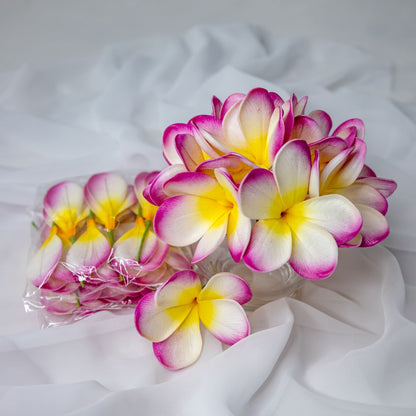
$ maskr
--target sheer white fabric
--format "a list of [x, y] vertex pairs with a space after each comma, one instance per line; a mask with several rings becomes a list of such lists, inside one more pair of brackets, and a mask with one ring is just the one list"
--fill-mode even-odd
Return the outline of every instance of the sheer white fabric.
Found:
[[[199, 26], [182, 37], [155, 37], [132, 43], [108, 47], [98, 60], [67, 62], [55, 66], [37, 67], [25, 66], [15, 72], [0, 75], [0, 216], [1, 220], [0, 339], [0, 413], [6, 415], [42, 414], [101, 415], [346, 415], [414, 415], [416, 411], [416, 275], [415, 171], [416, 139], [415, 119], [391, 100], [392, 71], [389, 65], [346, 45], [302, 37], [275, 37], [244, 25]], [[297, 298], [284, 298], [268, 304], [250, 315], [252, 335], [227, 349], [206, 332], [202, 357], [193, 367], [177, 372], [166, 371], [153, 356], [151, 343], [140, 337], [134, 328], [133, 309], [122, 314], [100, 313], [72, 325], [40, 330], [35, 314], [25, 314], [21, 298], [25, 283], [24, 271], [30, 244], [30, 214], [39, 189], [67, 178], [115, 169], [128, 175], [164, 167], [160, 143], [164, 128], [173, 122], [186, 122], [191, 116], [210, 112], [210, 100], [213, 93], [222, 99], [232, 92], [245, 92], [256, 86], [268, 88], [287, 98], [291, 92], [309, 97], [308, 109], [322, 108], [331, 114], [335, 126], [348, 118], [361, 117], [366, 124], [367, 162], [380, 176], [397, 180], [399, 189], [390, 199], [389, 220], [392, 234], [380, 247], [340, 250], [339, 265], [333, 277], [317, 283], [306, 282]]]

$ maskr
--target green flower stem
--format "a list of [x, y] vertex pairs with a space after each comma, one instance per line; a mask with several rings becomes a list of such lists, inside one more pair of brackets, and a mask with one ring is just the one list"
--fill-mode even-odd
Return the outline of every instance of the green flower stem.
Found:
[[138, 217], [142, 217], [143, 215], [142, 208], [139, 202], [138, 205], [138, 210], [137, 215]]
[[114, 244], [114, 229], [110, 229], [108, 231], [107, 229], [107, 233], [110, 241], [111, 248]]
[[137, 256], [137, 262], [139, 262], [145, 239], [147, 235], [152, 222], [150, 220], [146, 220], [145, 223], [145, 228], [140, 244]]
[[80, 303], [78, 291], [75, 291], [76, 300], [78, 308], [82, 307], [81, 306], [81, 303]]
[[38, 232], [39, 228], [33, 220], [31, 223], [31, 224]]

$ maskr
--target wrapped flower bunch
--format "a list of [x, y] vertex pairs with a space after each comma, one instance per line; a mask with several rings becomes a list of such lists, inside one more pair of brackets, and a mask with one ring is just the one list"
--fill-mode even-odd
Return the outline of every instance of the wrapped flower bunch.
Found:
[[233, 262], [259, 273], [269, 273], [287, 264], [301, 277], [314, 280], [328, 278], [337, 267], [338, 247], [366, 247], [376, 245], [387, 237], [389, 228], [385, 215], [388, 208], [387, 198], [397, 189], [394, 181], [378, 177], [365, 161], [364, 123], [359, 119], [349, 119], [333, 129], [331, 117], [323, 110], [315, 110], [306, 114], [307, 96], [299, 99], [293, 94], [286, 102], [276, 93], [258, 87], [245, 94], [232, 94], [222, 102], [214, 96], [211, 115], [198, 115], [185, 124], [179, 123], [168, 126], [163, 137], [163, 153], [168, 165], [162, 172], [140, 173], [131, 187], [119, 175], [108, 173], [95, 175], [82, 187], [74, 182], [63, 182], [50, 189], [44, 199], [44, 242], [29, 264], [28, 276], [40, 295], [42, 307], [51, 312], [81, 316], [100, 310], [136, 305], [135, 322], [140, 334], [153, 342], [154, 353], [162, 364], [171, 369], [185, 368], [198, 358], [202, 348], [201, 323], [222, 342], [231, 345], [249, 334], [249, 323], [242, 305], [248, 302], [252, 296], [249, 284], [241, 277], [226, 270], [210, 274], [200, 272], [199, 264], [214, 256], [221, 250], [228, 250]]

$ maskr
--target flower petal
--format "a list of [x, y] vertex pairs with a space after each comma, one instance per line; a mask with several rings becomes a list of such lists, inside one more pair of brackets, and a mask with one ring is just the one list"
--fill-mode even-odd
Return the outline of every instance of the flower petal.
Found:
[[248, 159], [241, 155], [233, 153], [229, 153], [215, 159], [211, 159], [203, 162], [197, 167], [196, 171], [199, 172], [212, 175], [213, 169], [223, 168], [227, 170], [232, 177], [233, 181], [237, 184], [241, 182], [251, 169], [258, 167], [254, 163], [248, 160]]
[[373, 169], [368, 166], [369, 165], [364, 165], [359, 175], [359, 177], [375, 177], [377, 176]]
[[176, 123], [167, 127], [164, 132], [163, 137], [163, 154], [165, 158], [170, 165], [178, 164], [182, 164], [183, 162], [177, 150], [176, 136], [181, 135], [189, 135], [193, 136], [194, 130], [192, 126], [187, 124], [180, 123]]
[[[84, 196], [87, 203], [90, 208], [107, 229], [115, 229], [115, 219], [123, 210], [128, 208], [128, 206], [124, 206], [126, 198], [130, 194], [135, 192], [130, 191], [127, 182], [120, 175], [113, 173], [103, 173], [94, 175], [89, 179], [84, 188]], [[132, 200], [130, 205], [134, 204], [134, 200], [132, 196]]]
[[243, 258], [245, 264], [250, 268], [259, 272], [268, 272], [277, 269], [289, 260], [292, 248], [292, 237], [289, 227], [284, 219], [273, 219], [269, 220], [260, 220], [253, 226], [251, 238], [245, 254]]
[[334, 130], [333, 135], [333, 136], [337, 136], [345, 139], [345, 138], [349, 136], [351, 131], [351, 128], [355, 128], [356, 132], [355, 131], [355, 136], [359, 138], [364, 139], [365, 133], [365, 129], [364, 124], [362, 120], [357, 118], [353, 118], [353, 119], [346, 120], [346, 121], [342, 123]]
[[283, 118], [285, 126], [285, 134], [284, 141], [287, 142], [290, 138], [292, 133], [294, 121], [293, 105], [292, 101], [294, 97], [294, 95], [292, 95], [291, 99], [287, 100], [282, 106], [283, 114]]
[[256, 158], [256, 160], [260, 160], [264, 158], [268, 131], [269, 129], [270, 120], [274, 110], [273, 102], [270, 97], [268, 91], [262, 88], [257, 88], [250, 91], [241, 103], [238, 117], [242, 132], [250, 148], [252, 153]]
[[119, 216], [123, 213], [128, 209], [134, 205], [137, 204], [137, 199], [135, 190], [133, 185], [128, 185], [127, 193], [125, 198], [118, 208], [118, 212], [117, 216]]
[[340, 245], [340, 247], [357, 247], [361, 245], [362, 241], [362, 237], [360, 233], [359, 232], [356, 236], [349, 241]]
[[241, 93], [235, 93], [233, 94], [232, 94], [224, 101], [219, 118], [223, 119], [225, 115], [234, 104], [239, 103], [244, 99], [246, 95]]
[[328, 136], [330, 131], [332, 127], [332, 122], [331, 118], [327, 112], [320, 110], [315, 110], [308, 114], [310, 115], [308, 116], [315, 120], [319, 127], [320, 128], [322, 137], [324, 137]]
[[179, 173], [165, 183], [164, 189], [167, 195], [171, 196], [184, 195], [191, 195], [200, 196], [217, 200], [224, 199], [224, 194], [222, 189], [215, 178], [203, 173], [197, 172], [182, 172], [184, 173]]
[[170, 245], [177, 246], [185, 246], [193, 243], [199, 240], [217, 220], [220, 217], [228, 210], [219, 204], [216, 200], [187, 195], [181, 195], [166, 200], [159, 208], [156, 214], [154, 222], [154, 229], [157, 236]]
[[319, 152], [315, 149], [315, 155], [311, 170], [309, 184], [309, 196], [312, 198], [317, 197], [319, 196], [320, 186], [320, 156]]
[[308, 279], [316, 280], [328, 277], [336, 268], [338, 257], [338, 248], [335, 240], [330, 233], [319, 226], [293, 216], [287, 214], [286, 218], [292, 234], [292, 252], [289, 262], [293, 269], [301, 276]]
[[40, 286], [43, 290], [44, 289], [57, 293], [63, 293], [63, 294], [76, 292], [75, 291], [80, 287], [79, 281], [78, 283], [73, 282], [71, 283], [57, 279], [53, 273], [51, 277]]
[[87, 229], [70, 248], [68, 251], [65, 262], [68, 269], [78, 276], [85, 276], [89, 275], [95, 271], [108, 259], [111, 249], [109, 241], [98, 229], [94, 220], [89, 219], [87, 223]]
[[355, 183], [347, 187], [336, 190], [336, 193], [342, 195], [348, 199], [355, 204], [367, 205], [375, 209], [385, 216], [388, 208], [388, 203], [385, 197], [381, 193], [371, 186], [361, 183]]
[[323, 165], [331, 160], [341, 152], [346, 149], [347, 145], [343, 139], [336, 137], [327, 137], [323, 139], [309, 145], [311, 155], [313, 155], [315, 151], [319, 151], [320, 157], [320, 163]]
[[198, 302], [199, 317], [206, 328], [218, 339], [222, 342], [228, 345], [232, 345], [250, 334], [250, 326], [245, 312], [239, 303], [233, 300], [227, 299], [213, 299]]
[[178, 249], [174, 247], [169, 247], [168, 251], [165, 258], [165, 262], [175, 269], [179, 270], [184, 269], [189, 269], [191, 268], [191, 264], [187, 256]]
[[250, 219], [243, 214], [238, 205], [235, 205], [231, 211], [228, 218], [227, 231], [228, 248], [232, 257], [235, 262], [240, 262], [245, 251], [248, 245], [250, 239], [251, 229], [251, 223]]
[[45, 218], [49, 224], [55, 223], [65, 235], [68, 239], [75, 235], [77, 225], [88, 216], [88, 210], [84, 201], [84, 196], [82, 187], [76, 183], [68, 181], [64, 181], [56, 185], [49, 189], [44, 198], [43, 203]]
[[385, 217], [379, 212], [375, 209], [371, 207], [365, 205], [357, 204], [357, 207], [360, 211], [363, 219], [363, 223], [362, 227], [360, 231], [362, 238], [361, 246], [364, 247], [374, 246], [382, 241], [388, 236], [389, 232], [389, 226], [387, 221]]
[[285, 127], [283, 119], [283, 113], [281, 108], [276, 108], [273, 113], [271, 117], [267, 137], [267, 142], [266, 146], [267, 152], [267, 165], [272, 166], [275, 156], [282, 146], [284, 141], [285, 131]]
[[307, 96], [302, 97], [299, 101], [294, 93], [293, 95], [292, 93], [291, 99], [293, 106], [294, 116], [303, 115], [307, 104], [308, 98]]
[[159, 173], [149, 184], [143, 191], [143, 196], [151, 203], [157, 206], [159, 206], [169, 197], [164, 190], [164, 186], [167, 181], [172, 178], [179, 173], [187, 171], [183, 164], [177, 164], [169, 166]]
[[175, 137], [176, 148], [178, 153], [183, 163], [186, 167], [188, 171], [194, 171], [199, 164], [205, 160], [202, 150], [196, 140], [194, 136], [188, 135], [179, 135]]
[[61, 239], [56, 234], [56, 227], [52, 227], [50, 235], [30, 261], [26, 270], [26, 275], [29, 281], [31, 281], [36, 287], [40, 287], [49, 279], [59, 262], [62, 252], [63, 245]]
[[303, 115], [299, 115], [294, 118], [294, 123], [292, 132], [291, 137], [293, 139], [301, 139], [305, 140], [308, 144], [313, 143], [322, 139], [323, 135], [319, 126], [317, 122], [313, 118]]
[[198, 262], [202, 260], [214, 252], [218, 247], [224, 239], [227, 229], [228, 213], [224, 213], [221, 217], [218, 218], [204, 234], [196, 246], [192, 260], [192, 264]]
[[198, 302], [207, 300], [218, 299], [230, 299], [242, 304], [246, 303], [251, 300], [252, 294], [249, 286], [246, 281], [237, 275], [226, 272], [222, 272], [216, 274], [209, 279], [207, 283], [201, 291], [198, 297]]
[[307, 143], [303, 140], [291, 140], [284, 145], [278, 153], [275, 159], [273, 167], [273, 171], [282, 200], [283, 210], [285, 210], [298, 202], [303, 201], [307, 195], [311, 168], [311, 161], [310, 152]]
[[112, 258], [131, 259], [135, 261], [139, 260], [139, 263], [144, 264], [148, 262], [157, 250], [159, 241], [152, 230], [148, 230], [142, 248], [141, 247], [140, 259], [137, 258], [140, 247], [146, 227], [144, 220], [140, 217], [137, 217], [134, 227], [125, 233], [118, 239], [114, 245]]
[[275, 179], [272, 173], [265, 169], [258, 168], [251, 171], [246, 177], [240, 185], [238, 194], [239, 200], [239, 204], [244, 215], [249, 218], [256, 219], [260, 219], [279, 218], [282, 211], [282, 205]]
[[146, 219], [153, 220], [155, 213], [157, 209], [157, 206], [148, 201], [144, 196], [143, 192], [146, 188], [150, 182], [151, 182], [159, 175], [160, 171], [149, 172], [142, 172], [137, 175], [134, 182], [134, 187], [138, 201], [140, 205], [141, 209], [141, 215]]
[[189, 314], [180, 327], [168, 338], [164, 341], [153, 344], [153, 348], [156, 358], [166, 367], [170, 369], [180, 369], [188, 366], [194, 363], [199, 358], [202, 348], [202, 340], [197, 306], [194, 306]]
[[342, 244], [352, 239], [359, 231], [362, 225], [362, 219], [359, 211], [352, 202], [340, 195], [333, 194], [308, 199], [296, 205], [288, 210], [286, 214], [297, 218], [299, 222], [307, 221], [323, 228], [333, 236], [338, 244]]
[[159, 342], [168, 338], [171, 334], [175, 332], [188, 316], [193, 306], [189, 304], [165, 308], [157, 305], [155, 299], [155, 292], [150, 292], [141, 299], [138, 304], [135, 311], [135, 322], [138, 332], [147, 339], [153, 342]]
[[162, 286], [157, 291], [155, 297], [155, 301], [158, 306], [166, 308], [174, 306], [190, 304], [197, 298], [201, 290], [201, 284], [199, 278], [196, 273], [191, 270], [183, 270], [177, 272]]
[[211, 102], [212, 108], [212, 115], [219, 118], [222, 106], [223, 105], [220, 99], [214, 95], [212, 98]]
[[395, 181], [376, 177], [366, 177], [362, 178], [358, 178], [355, 183], [368, 185], [374, 188], [382, 194], [386, 198], [390, 196], [397, 188], [397, 184]]
[[223, 144], [223, 136], [222, 121], [215, 117], [204, 115], [200, 115], [191, 119], [189, 122], [195, 126], [195, 138], [203, 153], [205, 158], [214, 158], [219, 157], [223, 153], [227, 153], [228, 149]]
[[224, 136], [223, 137], [223, 144], [225, 148], [239, 153], [247, 157], [251, 160], [254, 158], [250, 150], [250, 147], [244, 135], [240, 124], [239, 117], [240, 103], [235, 103], [227, 112], [224, 117], [222, 124]]
[[330, 186], [334, 188], [341, 188], [346, 187], [352, 184], [357, 178], [363, 168], [366, 154], [366, 147], [365, 142], [357, 138], [354, 145], [353, 150], [343, 165], [341, 169], [337, 171], [336, 175], [334, 175], [331, 181]]
[[342, 168], [351, 154], [354, 149], [350, 147], [343, 150], [330, 160], [323, 169], [321, 173], [320, 180], [320, 192], [321, 194], [331, 189], [333, 179], [335, 176]]
[[[137, 277], [144, 272], [156, 269], [162, 263], [168, 248], [166, 244], [161, 242], [151, 230], [149, 230], [142, 244], [144, 229], [138, 229], [134, 228], [126, 233], [115, 243], [111, 257], [111, 266], [118, 272], [124, 276], [133, 277]], [[141, 246], [140, 258], [137, 259], [139, 252]]]

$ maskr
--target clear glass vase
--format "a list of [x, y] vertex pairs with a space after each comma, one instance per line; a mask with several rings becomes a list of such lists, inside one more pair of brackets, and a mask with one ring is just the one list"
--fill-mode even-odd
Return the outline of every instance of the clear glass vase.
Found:
[[276, 270], [265, 273], [256, 272], [250, 269], [243, 263], [236, 263], [230, 255], [227, 247], [222, 245], [212, 254], [204, 260], [194, 265], [196, 271], [202, 278], [207, 280], [216, 273], [223, 272], [229, 272], [237, 275], [244, 279], [249, 285], [253, 294], [251, 301], [242, 306], [247, 310], [251, 311], [271, 301], [284, 297], [293, 296], [298, 289], [303, 285], [304, 279], [296, 273], [288, 263]]

